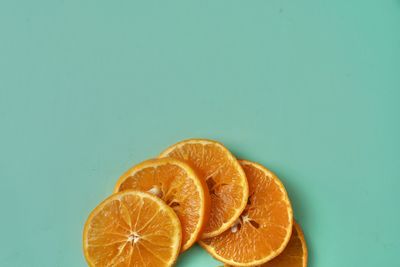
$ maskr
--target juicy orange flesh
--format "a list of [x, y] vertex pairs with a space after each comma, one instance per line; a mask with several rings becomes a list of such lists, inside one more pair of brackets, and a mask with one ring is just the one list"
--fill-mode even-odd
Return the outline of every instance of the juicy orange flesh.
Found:
[[[257, 266], [260, 267], [305, 267], [305, 261], [306, 253], [305, 241], [300, 229], [298, 225], [293, 225], [292, 235], [284, 251], [275, 258], [268, 262], [264, 264]], [[225, 265], [226, 267], [230, 267], [229, 265]]]
[[165, 266], [168, 261], [173, 257], [174, 253], [173, 245], [175, 241], [176, 235], [179, 235], [178, 229], [171, 219], [170, 215], [164, 210], [160, 209], [159, 205], [149, 199], [137, 196], [127, 195], [118, 200], [114, 200], [104, 206], [91, 220], [87, 234], [87, 252], [93, 266]]
[[304, 237], [298, 225], [294, 225], [291, 238], [287, 246], [283, 252], [275, 258], [268, 262], [259, 267], [305, 267], [306, 247]]
[[242, 166], [246, 174], [249, 185], [249, 198], [248, 203], [237, 224], [218, 236], [203, 240], [204, 244], [214, 248], [216, 253], [225, 259], [234, 261], [240, 263], [248, 263], [263, 259], [275, 253], [275, 251], [281, 247], [287, 236], [287, 226], [291, 226], [291, 218], [289, 212], [291, 209], [286, 199], [285, 194], [271, 176], [267, 176], [264, 172], [252, 165], [243, 164]]
[[243, 194], [243, 177], [236, 166], [232, 162], [225, 149], [214, 144], [199, 144], [189, 143], [177, 147], [168, 153], [168, 156], [184, 161], [194, 168], [201, 178], [205, 179], [210, 193], [211, 203], [210, 215], [208, 223], [205, 228], [205, 232], [211, 232], [219, 228], [230, 219], [234, 216], [236, 210], [242, 206]]
[[165, 164], [154, 167], [150, 167], [144, 168], [134, 173], [124, 180], [120, 186], [118, 191], [122, 191], [132, 189], [143, 191], [149, 191], [158, 192], [158, 196], [174, 209], [180, 220], [182, 227], [182, 244], [186, 244], [196, 228], [201, 224], [200, 206], [203, 204], [198, 190], [192, 179], [188, 179], [186, 171], [178, 166], [170, 164]]

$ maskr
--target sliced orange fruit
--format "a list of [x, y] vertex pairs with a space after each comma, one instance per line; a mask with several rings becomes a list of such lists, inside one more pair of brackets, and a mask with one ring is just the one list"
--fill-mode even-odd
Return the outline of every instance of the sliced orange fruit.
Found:
[[248, 195], [248, 186], [246, 177], [242, 168], [236, 159], [222, 144], [215, 141], [200, 139], [189, 139], [173, 145], [161, 153], [160, 157], [170, 157], [185, 161], [192, 167], [207, 184], [211, 199], [210, 217], [208, 223], [205, 228], [202, 238], [207, 238], [219, 235], [230, 227], [240, 215], [246, 206]]
[[131, 189], [149, 192], [159, 197], [174, 209], [180, 220], [182, 227], [182, 251], [185, 251], [193, 245], [201, 234], [208, 219], [209, 213], [210, 199], [207, 186], [203, 180], [199, 178], [190, 166], [183, 162], [172, 158], [151, 159], [133, 167], [120, 177], [115, 187], [114, 192], [118, 192]]
[[237, 266], [256, 266], [265, 263], [280, 254], [286, 246], [290, 238], [293, 225], [293, 214], [291, 205], [285, 189], [283, 185], [277, 177], [270, 171], [261, 165], [253, 162], [240, 160], [240, 162], [246, 174], [249, 185], [249, 195], [247, 207], [233, 226], [229, 229], [220, 235], [215, 237], [199, 241], [200, 245], [208, 251], [215, 258], [227, 264]]
[[292, 234], [288, 244], [283, 252], [276, 257], [270, 261], [260, 266], [261, 267], [306, 267], [308, 259], [308, 253], [305, 238], [303, 233], [299, 225], [295, 221], [294, 224]]
[[83, 244], [84, 254], [89, 266], [103, 267], [108, 266], [146, 266], [161, 267], [172, 266], [178, 257], [181, 245], [181, 228], [179, 219], [173, 210], [160, 199], [155, 196], [148, 193], [137, 191], [125, 191], [113, 195], [105, 200], [95, 208], [89, 216], [84, 226], [83, 239]]

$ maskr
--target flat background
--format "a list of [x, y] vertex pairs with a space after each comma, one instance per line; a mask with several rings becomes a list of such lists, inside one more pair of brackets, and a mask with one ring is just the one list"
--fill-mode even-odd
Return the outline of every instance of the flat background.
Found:
[[[86, 266], [81, 250], [82, 227], [90, 211], [111, 192], [117, 178], [132, 165], [155, 155], [172, 143], [188, 137], [204, 137], [220, 140], [240, 157], [261, 162], [278, 174], [284, 182], [292, 199], [296, 217], [303, 227], [308, 241], [311, 267], [400, 266], [400, 218], [399, 205], [400, 171], [400, 0], [289, 1], [285, 0], [251, 1], [128, 1], [62, 0], [32, 1], [2, 0], [0, 4], [0, 180], [0, 237], [0, 266]], [[218, 263], [197, 247], [182, 256], [179, 267], [215, 267]]]

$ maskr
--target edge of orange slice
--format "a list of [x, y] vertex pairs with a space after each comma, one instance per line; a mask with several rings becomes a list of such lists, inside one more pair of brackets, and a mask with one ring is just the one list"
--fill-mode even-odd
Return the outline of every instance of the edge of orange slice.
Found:
[[295, 221], [294, 222], [294, 226], [298, 234], [298, 236], [302, 245], [303, 250], [304, 254], [303, 261], [303, 267], [306, 267], [308, 263], [308, 248], [306, 242], [304, 233], [300, 225]]
[[122, 175], [117, 182], [114, 188], [114, 193], [122, 192], [120, 190], [121, 185], [130, 177], [136, 175], [134, 174], [138, 172], [147, 168], [156, 168], [159, 166], [170, 164], [179, 167], [187, 173], [188, 177], [196, 186], [200, 195], [203, 205], [200, 206], [199, 215], [201, 219], [196, 227], [194, 232], [190, 233], [190, 238], [186, 242], [182, 244], [181, 253], [188, 249], [200, 238], [203, 231], [208, 220], [209, 215], [210, 203], [210, 198], [208, 188], [203, 179], [200, 179], [196, 173], [189, 165], [182, 161], [172, 158], [164, 158], [150, 159], [136, 165], [131, 168]]
[[[132, 196], [137, 195], [142, 199], [146, 198], [149, 199], [158, 205], [159, 209], [160, 210], [165, 212], [171, 220], [171, 224], [174, 226], [177, 231], [173, 235], [173, 242], [171, 247], [172, 251], [172, 254], [168, 262], [163, 261], [167, 264], [164, 266], [173, 266], [176, 262], [178, 258], [181, 246], [182, 236], [181, 226], [179, 219], [174, 210], [157, 197], [149, 193], [139, 191], [135, 190], [129, 190], [113, 194], [105, 199], [99, 204], [95, 208], [89, 215], [85, 223], [83, 231], [83, 250], [85, 258], [89, 266], [94, 267], [96, 266], [92, 261], [88, 251], [89, 247], [88, 242], [88, 235], [90, 224], [95, 216], [99, 214], [106, 205], [111, 203], [113, 200], [117, 200], [121, 201], [124, 196], [130, 195]], [[129, 235], [126, 235], [127, 241], [124, 242], [129, 242]]]
[[[217, 236], [212, 238], [199, 241], [199, 244], [212, 256], [216, 259], [229, 265], [236, 266], [257, 266], [265, 263], [273, 259], [283, 251], [287, 245], [290, 239], [292, 233], [293, 225], [293, 212], [290, 201], [289, 197], [283, 184], [277, 176], [272, 172], [262, 165], [258, 163], [253, 162], [246, 160], [239, 160], [240, 164], [244, 166], [249, 165], [254, 168], [260, 171], [265, 175], [272, 178], [273, 181], [276, 185], [281, 191], [284, 197], [284, 201], [288, 206], [287, 213], [290, 226], [291, 227], [287, 227], [286, 232], [284, 239], [281, 243], [280, 247], [274, 251], [266, 257], [257, 260], [253, 260], [248, 262], [238, 262], [231, 258], [226, 258], [218, 253], [217, 249], [221, 251], [226, 251], [226, 247], [224, 250], [222, 243], [234, 237], [233, 234], [240, 230], [233, 231], [231, 227], [232, 234], [231, 232], [224, 232], [221, 236]], [[251, 176], [247, 176], [249, 181], [249, 187], [254, 189], [254, 184], [251, 180]], [[209, 242], [217, 242], [214, 244], [221, 245], [217, 248], [213, 246]], [[235, 241], [240, 242], [239, 239]], [[253, 238], [249, 236], [248, 238]]]
[[[216, 230], [209, 232], [204, 232], [201, 238], [203, 239], [213, 237], [218, 235], [230, 228], [241, 214], [246, 206], [249, 191], [248, 186], [247, 179], [245, 173], [236, 157], [231, 153], [229, 149], [225, 147], [222, 143], [214, 140], [201, 138], [192, 138], [190, 139], [182, 140], [170, 146], [162, 152], [160, 153], [159, 158], [168, 157], [171, 152], [176, 149], [187, 144], [196, 144], [207, 145], [211, 144], [217, 146], [223, 150], [229, 158], [230, 162], [232, 162], [237, 170], [244, 179], [242, 184], [243, 190], [243, 196], [240, 207], [236, 209], [234, 215], [228, 220], [224, 223]], [[196, 170], [195, 166], [192, 166], [192, 164], [189, 164], [192, 168]], [[205, 183], [204, 177], [200, 177]], [[212, 212], [212, 201], [211, 203], [211, 214]]]
[[[308, 257], [308, 251], [305, 239], [304, 234], [299, 224], [294, 220], [293, 225], [292, 235], [284, 251], [271, 260], [258, 267], [274, 267], [278, 266], [293, 267], [307, 267]], [[230, 267], [232, 266], [226, 265], [224, 267]], [[301, 261], [297, 260], [301, 257]], [[298, 248], [300, 244], [301, 248]]]

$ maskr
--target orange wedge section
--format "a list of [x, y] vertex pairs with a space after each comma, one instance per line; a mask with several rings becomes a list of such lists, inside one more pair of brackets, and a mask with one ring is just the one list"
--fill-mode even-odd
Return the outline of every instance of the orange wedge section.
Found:
[[248, 186], [246, 176], [242, 168], [234, 156], [222, 144], [215, 141], [203, 139], [189, 139], [173, 145], [161, 153], [160, 157], [171, 157], [185, 162], [189, 164], [207, 184], [211, 199], [210, 217], [208, 223], [205, 228], [202, 238], [207, 238], [219, 235], [230, 227], [240, 215], [246, 206], [248, 195]]
[[112, 195], [95, 208], [89, 216], [84, 226], [83, 241], [84, 254], [89, 266], [103, 267], [108, 266], [153, 266], [161, 267], [172, 266], [178, 257], [181, 245], [181, 228], [179, 219], [172, 209], [160, 199], [148, 193], [136, 191], [126, 191]]
[[215, 258], [229, 265], [240, 266], [256, 266], [265, 263], [280, 254], [285, 248], [289, 241], [293, 226], [293, 214], [291, 205], [285, 189], [283, 185], [277, 177], [270, 171], [261, 165], [253, 162], [240, 160], [240, 162], [246, 174], [249, 185], [249, 195], [247, 205], [240, 217], [231, 228], [220, 235], [215, 237], [199, 241], [200, 245], [208, 251]]
[[182, 226], [182, 251], [185, 251], [193, 245], [201, 234], [208, 219], [209, 213], [210, 199], [207, 186], [203, 180], [199, 178], [190, 166], [183, 162], [172, 158], [151, 159], [133, 167], [120, 177], [115, 187], [115, 192], [130, 190], [135, 190], [146, 191], [159, 197], [175, 211], [179, 218]]

